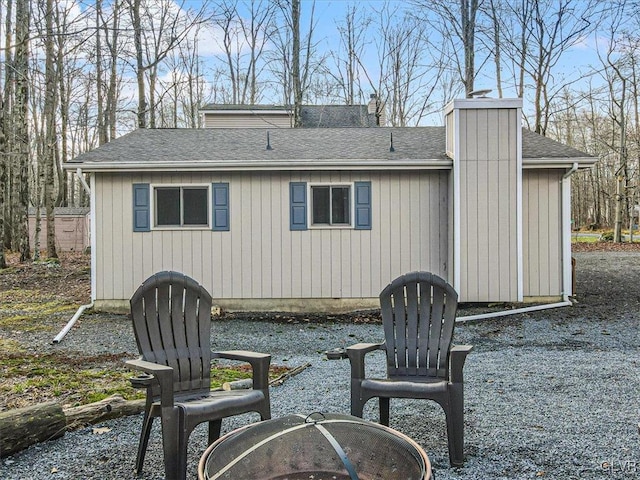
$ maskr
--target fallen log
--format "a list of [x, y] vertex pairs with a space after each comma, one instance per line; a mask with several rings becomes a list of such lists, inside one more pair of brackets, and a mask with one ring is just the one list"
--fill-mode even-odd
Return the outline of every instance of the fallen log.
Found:
[[311, 363], [306, 363], [306, 364], [296, 367], [282, 374], [269, 382], [271, 386], [277, 385], [281, 385], [284, 381], [302, 372], [307, 368], [311, 366]]
[[[312, 365], [308, 363], [303, 365], [299, 366], [287, 371], [275, 378], [269, 381], [269, 386], [274, 386], [281, 385], [285, 380], [294, 376], [298, 374], [310, 366]], [[247, 378], [249, 379], [244, 379], [228, 382], [223, 383], [222, 390], [227, 391], [235, 390], [240, 389], [248, 389], [252, 388], [252, 378]]]
[[65, 409], [64, 412], [66, 419], [67, 431], [90, 424], [94, 424], [105, 420], [117, 418], [124, 416], [135, 415], [143, 411], [145, 407], [145, 400], [126, 400], [120, 395], [114, 395], [100, 401], [75, 407]]
[[31, 445], [60, 437], [65, 433], [67, 423], [65, 415], [60, 405], [54, 402], [51, 402], [0, 412], [0, 457], [4, 457], [17, 452]]

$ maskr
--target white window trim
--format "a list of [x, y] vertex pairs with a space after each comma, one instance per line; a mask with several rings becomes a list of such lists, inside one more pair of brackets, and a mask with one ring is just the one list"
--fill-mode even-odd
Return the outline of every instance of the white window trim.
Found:
[[[356, 228], [354, 219], [355, 211], [355, 182], [307, 182], [307, 201], [308, 205], [307, 212], [307, 228], [311, 230], [317, 229], [318, 230], [347, 230]], [[313, 224], [313, 206], [312, 187], [327, 187], [349, 187], [349, 192], [350, 196], [349, 201], [349, 207], [350, 209], [349, 216], [350, 224], [339, 224], [335, 225], [329, 224]]]
[[[206, 231], [211, 229], [212, 213], [212, 191], [211, 184], [201, 183], [194, 184], [174, 183], [165, 184], [164, 182], [159, 184], [150, 184], [150, 210], [151, 230], [160, 231], [200, 231]], [[164, 225], [159, 226], [155, 223], [157, 222], [155, 201], [157, 188], [180, 188], [181, 190], [184, 188], [207, 188], [207, 225], [185, 225], [174, 226]], [[183, 213], [181, 210], [181, 222]]]

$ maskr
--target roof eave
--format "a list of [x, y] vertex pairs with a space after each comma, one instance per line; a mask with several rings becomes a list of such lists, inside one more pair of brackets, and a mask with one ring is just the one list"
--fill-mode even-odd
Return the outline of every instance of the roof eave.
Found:
[[302, 161], [298, 160], [286, 161], [260, 161], [244, 160], [217, 162], [205, 161], [174, 162], [176, 161], [160, 162], [162, 161], [131, 163], [98, 161], [76, 162], [69, 162], [64, 164], [64, 169], [75, 170], [79, 168], [86, 172], [122, 172], [145, 171], [226, 171], [284, 171], [317, 170], [434, 170], [451, 169], [452, 161], [447, 159], [393, 160], [378, 159], [374, 160], [359, 159], [358, 160], [322, 161]]
[[523, 158], [523, 168], [532, 169], [542, 169], [559, 168], [557, 169], [571, 168], [577, 163], [579, 169], [584, 169], [592, 167], [599, 159], [595, 157], [564, 157], [558, 158], [545, 157], [541, 158]]

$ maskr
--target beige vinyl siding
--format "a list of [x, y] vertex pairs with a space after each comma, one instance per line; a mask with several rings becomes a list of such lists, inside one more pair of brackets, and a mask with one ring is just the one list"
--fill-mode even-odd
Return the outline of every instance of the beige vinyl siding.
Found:
[[455, 137], [454, 133], [455, 119], [454, 113], [453, 111], [446, 115], [445, 119], [446, 129], [446, 154], [452, 158], [454, 158], [456, 153], [455, 150]]
[[516, 109], [468, 109], [459, 111], [460, 152], [455, 160], [459, 162], [461, 227], [460, 238], [460, 263], [461, 267], [460, 290], [461, 300], [469, 302], [494, 301], [518, 301], [517, 239], [517, 152]]
[[[386, 284], [400, 274], [421, 269], [432, 271], [446, 278], [448, 274], [448, 171], [410, 171], [412, 172], [232, 173], [98, 174], [96, 180], [96, 300], [127, 300], [143, 280], [157, 271], [171, 269], [183, 272], [203, 283], [216, 299], [238, 299], [375, 298]], [[132, 232], [132, 183], [167, 184], [210, 184], [214, 182], [229, 182], [230, 212], [230, 232], [214, 232], [210, 230], [154, 230], [147, 232]], [[361, 181], [372, 181], [372, 230], [334, 229], [311, 229], [304, 231], [289, 231], [289, 185], [291, 181], [339, 183]]]
[[257, 112], [255, 113], [247, 112], [216, 114], [204, 113], [204, 128], [291, 128], [291, 117], [285, 112], [276, 114], [264, 112], [266, 113]]
[[561, 184], [563, 172], [558, 170], [539, 170], [535, 169], [523, 171], [523, 229], [524, 237], [523, 244], [525, 253], [523, 266], [524, 276], [524, 297], [554, 297], [562, 295], [562, 232], [561, 217], [562, 207]]

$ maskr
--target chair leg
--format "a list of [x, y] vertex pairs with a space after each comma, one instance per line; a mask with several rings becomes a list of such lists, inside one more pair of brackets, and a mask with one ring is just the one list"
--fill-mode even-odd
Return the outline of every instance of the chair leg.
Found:
[[178, 408], [174, 408], [163, 409], [162, 416], [162, 426], [163, 448], [165, 471], [165, 480], [186, 480], [186, 442], [184, 438], [185, 434], [180, 413]]
[[453, 466], [459, 467], [463, 466], [464, 460], [464, 419], [463, 384], [454, 384], [449, 386], [449, 410], [445, 409], [446, 417], [448, 444], [450, 463]]
[[381, 425], [389, 426], [389, 418], [390, 402], [390, 398], [386, 397], [379, 397], [380, 422]]
[[149, 415], [149, 410], [145, 410], [142, 429], [140, 436], [140, 438], [134, 471], [136, 475], [140, 475], [142, 472], [144, 460], [147, 448], [154, 417]]
[[209, 423], [208, 444], [210, 445], [217, 440], [220, 436], [221, 431], [222, 419], [211, 421]]
[[352, 380], [351, 387], [351, 398], [350, 411], [351, 415], [362, 418], [363, 412], [364, 403], [361, 398], [361, 394], [360, 383]]

